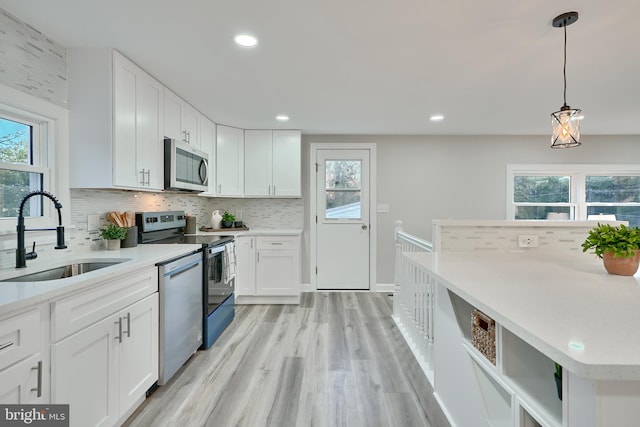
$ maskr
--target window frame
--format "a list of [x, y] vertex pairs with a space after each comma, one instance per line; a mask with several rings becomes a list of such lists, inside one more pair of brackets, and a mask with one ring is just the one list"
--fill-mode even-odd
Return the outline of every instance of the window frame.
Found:
[[[616, 203], [586, 202], [586, 176], [640, 176], [640, 165], [608, 164], [507, 164], [506, 181], [506, 219], [515, 220], [516, 206], [569, 206], [573, 206], [574, 216], [572, 220], [587, 221], [587, 211], [589, 206], [640, 206], [640, 203]], [[528, 176], [569, 176], [571, 180], [570, 189], [570, 203], [514, 203], [514, 176]]]
[[[8, 164], [11, 170], [23, 170], [27, 168], [31, 172], [44, 172], [43, 179], [43, 189], [55, 195], [63, 206], [62, 213], [63, 225], [69, 225], [71, 216], [70, 196], [68, 172], [68, 110], [45, 100], [0, 84], [0, 114], [8, 119], [35, 125], [33, 136], [33, 158], [41, 164], [36, 166], [8, 163], [2, 163], [3, 167]], [[25, 217], [25, 224], [27, 228], [52, 228], [58, 224], [57, 213], [52, 204], [45, 201], [43, 208], [43, 217]], [[0, 218], [0, 249], [6, 249], [15, 248], [16, 217]], [[40, 244], [55, 240], [55, 233], [47, 232], [31, 232], [30, 237], [36, 239]]]

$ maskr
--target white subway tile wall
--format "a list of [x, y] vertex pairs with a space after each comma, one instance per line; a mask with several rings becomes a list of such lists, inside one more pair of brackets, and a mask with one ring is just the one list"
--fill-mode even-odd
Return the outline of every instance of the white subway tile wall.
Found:
[[89, 246], [98, 238], [98, 232], [87, 232], [87, 215], [92, 214], [101, 215], [101, 224], [107, 224], [106, 214], [111, 211], [149, 211], [184, 210], [187, 214], [196, 216], [197, 227], [210, 226], [211, 213], [215, 210], [228, 211], [236, 216], [236, 220], [242, 220], [249, 228], [303, 228], [303, 199], [234, 199], [201, 197], [191, 194], [132, 192], [128, 191], [71, 189], [71, 220], [76, 229], [71, 232], [70, 244], [78, 247]]
[[66, 49], [37, 30], [0, 8], [0, 82], [15, 89], [48, 101], [67, 108], [67, 90]]
[[[515, 227], [505, 226], [470, 226], [442, 225], [440, 231], [439, 251], [446, 252], [478, 251], [487, 252], [516, 251], [525, 250], [530, 253], [556, 251], [579, 253], [582, 251], [581, 246], [592, 226], [588, 225], [581, 227], [572, 226], [568, 227], [520, 226]], [[524, 248], [518, 248], [518, 235], [538, 235], [538, 247]]]
[[[148, 211], [183, 210], [188, 214], [196, 216], [198, 229], [202, 226], [210, 226], [211, 213], [216, 209], [232, 213], [251, 229], [296, 228], [302, 229], [304, 224], [303, 213], [304, 205], [302, 199], [242, 199], [208, 198], [190, 194], [170, 193], [154, 193], [111, 190], [71, 189], [71, 221], [74, 228], [66, 229], [66, 242], [70, 250], [89, 250], [103, 247], [103, 242], [97, 231], [88, 232], [87, 215], [96, 214], [100, 216], [102, 226], [108, 223], [107, 214], [112, 211]], [[15, 249], [0, 251], [0, 267], [7, 267], [15, 264]], [[53, 243], [38, 244], [37, 250], [39, 257], [53, 254]]]

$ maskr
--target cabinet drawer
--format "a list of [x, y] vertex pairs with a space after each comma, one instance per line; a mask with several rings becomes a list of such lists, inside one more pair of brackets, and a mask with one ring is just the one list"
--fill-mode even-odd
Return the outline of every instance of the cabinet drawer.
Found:
[[151, 294], [158, 291], [158, 279], [157, 268], [154, 267], [130, 276], [121, 276], [110, 279], [91, 289], [62, 299], [52, 303], [51, 341], [55, 342], [102, 319]]
[[266, 250], [264, 249], [273, 250], [281, 249], [286, 250], [298, 250], [298, 242], [299, 240], [297, 236], [261, 236], [257, 238], [257, 249], [260, 250]]
[[40, 325], [41, 318], [39, 309], [32, 309], [32, 310], [16, 315], [0, 321], [0, 371], [5, 368], [21, 360], [38, 352], [40, 347], [41, 338]]

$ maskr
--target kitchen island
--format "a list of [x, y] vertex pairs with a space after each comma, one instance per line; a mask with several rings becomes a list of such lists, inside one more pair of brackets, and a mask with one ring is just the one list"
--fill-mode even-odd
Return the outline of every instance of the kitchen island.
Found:
[[[433, 310], [434, 336], [432, 347], [434, 387], [436, 395], [453, 425], [521, 426], [538, 425], [560, 427], [637, 426], [640, 418], [640, 281], [638, 277], [613, 276], [606, 273], [600, 260], [591, 255], [573, 254], [534, 255], [521, 251], [485, 254], [463, 253], [404, 253], [406, 261], [426, 274], [435, 294]], [[495, 364], [473, 345], [472, 312], [477, 309], [495, 321]], [[558, 398], [554, 377], [555, 363], [562, 366], [562, 401]]]

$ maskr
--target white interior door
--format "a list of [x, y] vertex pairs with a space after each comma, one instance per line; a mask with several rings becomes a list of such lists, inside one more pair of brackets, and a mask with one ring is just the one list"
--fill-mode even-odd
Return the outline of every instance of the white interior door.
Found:
[[316, 288], [320, 290], [367, 290], [370, 285], [370, 213], [369, 166], [370, 154], [369, 150], [348, 150], [333, 149], [329, 150], [317, 150], [316, 163], [317, 167], [316, 182]]

